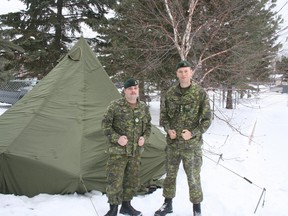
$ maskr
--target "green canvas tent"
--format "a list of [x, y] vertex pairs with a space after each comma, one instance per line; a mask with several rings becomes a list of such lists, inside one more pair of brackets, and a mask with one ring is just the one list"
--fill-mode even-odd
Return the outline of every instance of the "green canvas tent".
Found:
[[[105, 167], [107, 156], [105, 152], [107, 148], [107, 141], [101, 129], [101, 121], [109, 102], [121, 96], [85, 40], [81, 37], [70, 51], [48, 75], [43, 79], [27, 94], [0, 117], [0, 193], [32, 196], [42, 193], [55, 194], [76, 193], [84, 193], [93, 190], [104, 192], [106, 187]], [[141, 180], [142, 184], [146, 185], [164, 175], [165, 145], [164, 135], [153, 125], [151, 137], [145, 148], [142, 161]]]

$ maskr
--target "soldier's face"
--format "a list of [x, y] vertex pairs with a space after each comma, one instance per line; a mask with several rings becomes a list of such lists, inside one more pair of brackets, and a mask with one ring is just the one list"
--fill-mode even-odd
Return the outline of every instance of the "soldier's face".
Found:
[[192, 77], [193, 73], [192, 69], [189, 67], [183, 67], [179, 68], [176, 72], [176, 74], [178, 78], [180, 83], [185, 83], [190, 82], [190, 81]]
[[125, 89], [124, 88], [124, 92], [126, 99], [130, 101], [131, 100], [136, 100], [138, 98], [139, 94], [139, 87], [137, 84], [136, 86], [132, 86]]

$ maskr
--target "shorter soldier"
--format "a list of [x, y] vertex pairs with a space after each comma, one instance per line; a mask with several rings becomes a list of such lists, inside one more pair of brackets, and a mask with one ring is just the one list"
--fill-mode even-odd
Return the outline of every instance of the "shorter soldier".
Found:
[[120, 211], [121, 214], [133, 216], [142, 216], [141, 212], [134, 209], [130, 203], [140, 184], [140, 180], [139, 176], [140, 170], [141, 154], [144, 148], [143, 146], [145, 142], [150, 135], [151, 131], [151, 116], [148, 107], [145, 103], [138, 100], [139, 92], [138, 82], [132, 78], [131, 78], [124, 82], [124, 97], [120, 99], [111, 102], [106, 112], [102, 121], [102, 128], [109, 141], [109, 146], [108, 150], [109, 156], [107, 164], [107, 177], [108, 185], [106, 189], [110, 209], [105, 216], [116, 216], [118, 212], [118, 205], [122, 204]]
[[179, 83], [169, 89], [166, 93], [160, 115], [161, 119], [161, 124], [167, 133], [166, 164], [166, 177], [163, 186], [163, 195], [165, 199], [164, 203], [160, 209], [155, 212], [154, 216], [164, 216], [169, 213], [173, 212], [172, 205], [172, 200], [175, 196], [176, 188], [176, 179], [181, 160], [187, 177], [189, 189], [190, 200], [193, 205], [193, 215], [201, 216], [201, 209], [200, 204], [203, 199], [200, 178], [200, 171], [202, 164], [202, 152], [201, 147], [203, 142], [202, 138], [202, 134], [207, 130], [211, 123], [211, 114], [208, 95], [206, 93], [201, 87], [192, 81], [192, 77], [194, 73], [189, 62], [185, 61], [180, 61], [176, 67], [176, 73]]

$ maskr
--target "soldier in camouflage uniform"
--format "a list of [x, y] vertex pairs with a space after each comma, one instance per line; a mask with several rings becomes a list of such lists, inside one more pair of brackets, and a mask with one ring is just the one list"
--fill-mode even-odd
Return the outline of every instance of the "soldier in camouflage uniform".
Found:
[[161, 124], [167, 133], [166, 164], [166, 170], [167, 174], [163, 186], [163, 195], [165, 199], [164, 203], [160, 209], [155, 212], [154, 216], [163, 216], [169, 213], [173, 212], [172, 205], [172, 200], [175, 196], [176, 188], [176, 178], [181, 160], [188, 180], [190, 201], [193, 203], [193, 214], [199, 216], [201, 215], [201, 209], [200, 204], [203, 199], [203, 195], [201, 187], [200, 177], [200, 173], [202, 162], [202, 154], [201, 147], [203, 142], [202, 138], [202, 134], [207, 130], [211, 123], [211, 113], [208, 96], [204, 90], [198, 85], [191, 80], [194, 73], [189, 62], [185, 61], [180, 61], [176, 67], [176, 74], [179, 80], [179, 84], [170, 88], [167, 92], [163, 104], [163, 109], [161, 109]]
[[139, 90], [137, 81], [131, 78], [124, 82], [124, 97], [120, 99], [111, 102], [104, 116], [102, 123], [102, 128], [109, 141], [109, 149], [108, 147], [109, 158], [107, 164], [107, 177], [108, 185], [106, 189], [110, 209], [105, 216], [116, 216], [118, 211], [118, 205], [122, 203], [120, 213], [127, 215], [136, 216], [143, 215], [140, 211], [135, 210], [130, 203], [140, 184], [139, 174], [140, 170], [141, 154], [144, 149], [144, 144], [151, 132], [151, 116], [147, 105], [143, 102], [138, 100]]

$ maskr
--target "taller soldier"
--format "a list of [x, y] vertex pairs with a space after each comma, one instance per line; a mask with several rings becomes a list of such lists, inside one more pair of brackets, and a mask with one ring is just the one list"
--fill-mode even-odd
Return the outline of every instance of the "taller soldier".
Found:
[[140, 180], [139, 176], [140, 170], [141, 154], [145, 148], [143, 146], [150, 135], [151, 131], [151, 117], [147, 104], [138, 100], [139, 92], [139, 88], [138, 83], [135, 79], [131, 78], [124, 82], [124, 97], [111, 102], [107, 109], [102, 122], [102, 128], [105, 134], [108, 138], [109, 144], [108, 150], [109, 156], [107, 164], [107, 177], [108, 185], [106, 189], [110, 209], [105, 216], [116, 216], [118, 212], [118, 205], [122, 204], [120, 211], [121, 214], [133, 216], [140, 216], [143, 214], [131, 206], [131, 201], [137, 190], [140, 184]]
[[173, 212], [172, 204], [172, 200], [175, 196], [176, 188], [176, 178], [181, 160], [188, 180], [190, 201], [193, 203], [193, 216], [201, 216], [201, 208], [200, 204], [203, 199], [200, 177], [200, 172], [202, 164], [202, 152], [201, 147], [203, 142], [202, 138], [202, 134], [207, 130], [211, 123], [211, 113], [208, 96], [202, 87], [201, 87], [191, 80], [194, 73], [189, 62], [187, 61], [180, 61], [176, 67], [176, 73], [179, 83], [168, 90], [165, 96], [163, 107], [161, 110], [161, 124], [167, 133], [166, 164], [166, 172], [167, 174], [163, 186], [163, 195], [165, 199], [164, 203], [160, 209], [155, 212], [154, 216], [163, 216], [169, 213]]

